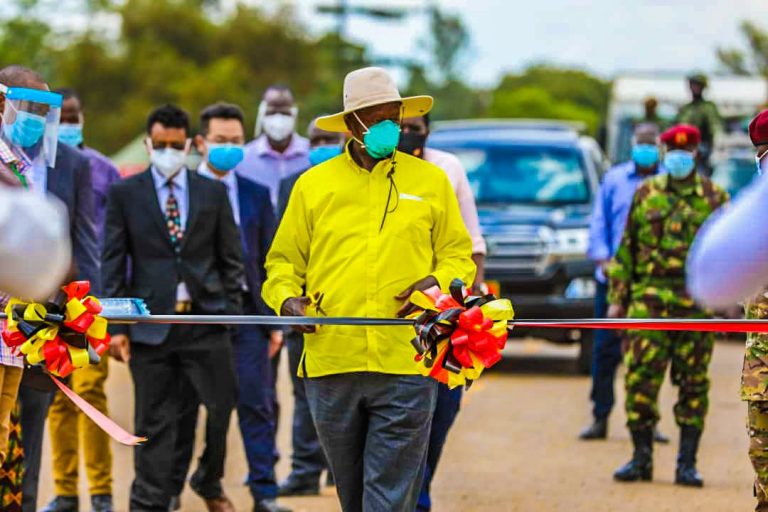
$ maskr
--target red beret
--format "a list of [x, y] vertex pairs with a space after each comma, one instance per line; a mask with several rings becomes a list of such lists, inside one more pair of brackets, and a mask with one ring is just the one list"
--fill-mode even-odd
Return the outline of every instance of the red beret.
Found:
[[679, 124], [669, 128], [661, 134], [661, 141], [669, 147], [682, 147], [690, 145], [698, 145], [701, 140], [701, 135], [699, 129], [693, 125], [683, 124]]
[[757, 146], [761, 145], [768, 144], [768, 110], [763, 110], [749, 123], [749, 135], [753, 145]]

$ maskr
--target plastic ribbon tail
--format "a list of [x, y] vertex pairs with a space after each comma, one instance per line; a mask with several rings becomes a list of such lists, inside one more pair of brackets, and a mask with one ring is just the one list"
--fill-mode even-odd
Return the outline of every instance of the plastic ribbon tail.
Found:
[[60, 292], [45, 304], [28, 303], [18, 299], [11, 299], [5, 309], [6, 317], [0, 333], [4, 342], [17, 355], [22, 354], [30, 365], [44, 365], [50, 374], [61, 377], [66, 377], [76, 369], [100, 362], [101, 356], [109, 347], [110, 336], [107, 332], [107, 320], [99, 315], [102, 311], [102, 307], [98, 299], [87, 295], [90, 290], [90, 284], [86, 281], [77, 281], [63, 287]]
[[461, 385], [468, 386], [481, 375], [484, 369], [489, 368], [499, 361], [511, 327], [509, 323], [514, 317], [514, 310], [510, 301], [506, 299], [498, 299], [491, 294], [466, 300], [463, 282], [455, 279], [450, 286], [450, 294], [443, 294], [437, 286], [424, 291], [415, 291], [409, 300], [424, 311], [413, 318], [416, 337], [411, 341], [418, 354], [415, 358], [419, 372], [425, 376], [431, 377], [453, 388]]
[[106, 433], [115, 440], [120, 443], [129, 446], [134, 446], [144, 442], [148, 439], [147, 438], [139, 437], [129, 433], [74, 392], [55, 377], [51, 376], [52, 379], [61, 392], [65, 394], [78, 408]]

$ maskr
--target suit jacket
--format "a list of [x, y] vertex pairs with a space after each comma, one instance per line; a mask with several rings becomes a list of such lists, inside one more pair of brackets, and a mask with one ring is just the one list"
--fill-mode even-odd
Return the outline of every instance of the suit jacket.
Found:
[[[144, 300], [153, 314], [174, 314], [178, 281], [183, 279], [191, 297], [193, 314], [241, 314], [243, 275], [242, 251], [238, 232], [224, 186], [190, 171], [188, 175], [189, 212], [179, 254], [174, 251], [168, 231], [163, 210], [158, 201], [150, 169], [140, 174], [113, 185], [108, 195], [105, 225], [105, 240], [102, 258], [102, 273], [106, 297], [136, 297]], [[112, 326], [110, 333], [130, 334], [132, 341], [153, 345], [164, 343], [171, 325], [136, 324], [127, 329], [123, 326]], [[126, 272], [129, 258], [131, 262], [130, 277]]]
[[47, 191], [62, 201], [66, 206], [69, 216], [73, 256], [77, 269], [77, 278], [91, 281], [91, 294], [96, 295], [102, 294], [99, 259], [99, 245], [96, 234], [94, 197], [89, 159], [75, 149], [63, 144], [58, 144], [55, 167], [47, 169]]
[[269, 193], [269, 189], [243, 177], [237, 176], [237, 185], [239, 206], [241, 239], [243, 247], [243, 252], [246, 280], [250, 294], [256, 307], [258, 315], [274, 315], [273, 311], [267, 307], [261, 296], [261, 287], [266, 278], [265, 264], [266, 256], [272, 241], [276, 228], [276, 220]]
[[278, 213], [278, 219], [282, 219], [284, 213], [293, 188], [299, 178], [305, 171], [300, 172], [282, 179], [279, 184], [277, 209]]

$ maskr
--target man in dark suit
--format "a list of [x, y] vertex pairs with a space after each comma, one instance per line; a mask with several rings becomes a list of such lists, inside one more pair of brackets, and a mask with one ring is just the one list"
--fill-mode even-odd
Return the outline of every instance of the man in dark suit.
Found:
[[[55, 166], [51, 168], [32, 166], [32, 190], [46, 191], [61, 200], [65, 205], [69, 214], [71, 239], [76, 270], [76, 279], [90, 280], [92, 293], [97, 294], [101, 291], [100, 284], [98, 245], [95, 232], [94, 215], [94, 198], [91, 183], [91, 173], [88, 159], [77, 151], [62, 144], [57, 149]], [[45, 420], [54, 394], [50, 391], [41, 391], [22, 385], [19, 392], [21, 407], [22, 442], [25, 454], [25, 469], [23, 479], [23, 511], [35, 512]], [[21, 87], [49, 91], [47, 83], [37, 72], [22, 66], [12, 65], [0, 70], [0, 83], [10, 87]], [[2, 112], [5, 99], [0, 93], [0, 112]]]
[[[188, 115], [177, 107], [167, 104], [152, 112], [148, 118], [146, 142], [152, 164], [145, 172], [114, 185], [108, 196], [102, 266], [106, 295], [112, 297], [136, 297], [144, 299], [153, 314], [241, 314], [243, 281], [241, 244], [225, 187], [185, 169], [185, 160], [190, 148]], [[213, 325], [143, 325], [113, 326], [111, 353], [118, 360], [130, 360], [135, 396], [135, 429], [149, 440], [135, 449], [135, 478], [131, 488], [130, 507], [132, 511], [167, 511], [172, 497], [171, 486], [180, 401], [179, 382], [185, 378], [207, 409], [207, 443], [198, 468], [191, 480], [192, 489], [204, 500], [208, 511], [233, 512], [234, 506], [224, 493], [220, 482], [224, 471], [227, 429], [238, 392], [228, 328]], [[126, 276], [129, 258], [131, 262], [130, 278]]]
[[[246, 284], [242, 292], [244, 315], [273, 315], [261, 299], [261, 285], [265, 278], [264, 262], [276, 228], [275, 217], [267, 188], [235, 174], [233, 169], [242, 160], [245, 137], [243, 112], [237, 105], [218, 103], [203, 109], [200, 118], [200, 134], [196, 138], [197, 149], [204, 157], [198, 170], [199, 174], [224, 184], [227, 189], [235, 220], [239, 227], [245, 262]], [[274, 455], [276, 423], [270, 359], [278, 352], [282, 343], [282, 330], [243, 325], [236, 328], [233, 338], [234, 353], [240, 391], [237, 407], [239, 423], [249, 469], [247, 482], [254, 500], [256, 512], [289, 511], [276, 503], [277, 487], [274, 471], [275, 459]], [[191, 458], [199, 400], [188, 386], [182, 386], [187, 392], [186, 412], [179, 419], [180, 433], [177, 444], [177, 468], [175, 472], [175, 496], [181, 494]], [[173, 506], [181, 506], [177, 500]]]

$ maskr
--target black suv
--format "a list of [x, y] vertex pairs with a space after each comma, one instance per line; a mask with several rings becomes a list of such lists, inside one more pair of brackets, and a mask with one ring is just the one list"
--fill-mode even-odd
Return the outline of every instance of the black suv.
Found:
[[[428, 142], [429, 146], [454, 153], [464, 163], [477, 203], [481, 227], [487, 243], [486, 280], [494, 293], [511, 299], [518, 319], [567, 319], [593, 317], [594, 279], [594, 266], [586, 254], [589, 238], [589, 224], [593, 199], [597, 190], [602, 169], [602, 157], [593, 139], [581, 136], [573, 124], [548, 121], [516, 121], [479, 120], [436, 123]], [[556, 342], [580, 342], [579, 370], [588, 372], [591, 364], [592, 335], [590, 331], [547, 329], [528, 330], [515, 329], [512, 336], [536, 336]]]

